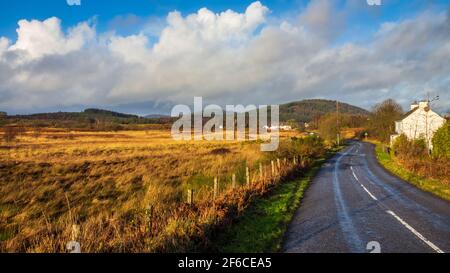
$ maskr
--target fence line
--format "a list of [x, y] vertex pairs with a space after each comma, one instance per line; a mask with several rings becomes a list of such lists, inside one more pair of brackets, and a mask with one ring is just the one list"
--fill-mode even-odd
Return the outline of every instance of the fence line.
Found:
[[[239, 187], [244, 186], [250, 188], [260, 183], [264, 188], [269, 184], [277, 182], [280, 179], [290, 171], [301, 166], [300, 161], [295, 155], [291, 160], [285, 157], [281, 159], [279, 158], [270, 161], [270, 164], [266, 165], [259, 163], [258, 168], [259, 172], [255, 172], [252, 178], [250, 169], [247, 165], [245, 168], [245, 179], [244, 183], [237, 183], [239, 182], [237, 178], [236, 173], [232, 173], [231, 178], [231, 189], [233, 190]], [[212, 188], [213, 200], [217, 200], [221, 193], [220, 188], [220, 178], [217, 176], [213, 178], [213, 186]], [[194, 191], [191, 187], [187, 191], [187, 204], [194, 204]], [[224, 188], [226, 189], [230, 189], [230, 184]]]

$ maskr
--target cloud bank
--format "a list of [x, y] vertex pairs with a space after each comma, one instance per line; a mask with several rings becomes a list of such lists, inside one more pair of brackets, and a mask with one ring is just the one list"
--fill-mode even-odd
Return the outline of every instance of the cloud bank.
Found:
[[254, 2], [242, 13], [229, 10], [216, 14], [206, 8], [185, 16], [175, 10], [166, 16], [166, 23], [155, 42], [144, 32], [128, 36], [120, 36], [112, 32], [97, 33], [93, 22], [82, 22], [64, 31], [58, 18], [53, 17], [45, 20], [19, 21], [15, 43], [0, 36], [0, 110], [31, 112], [35, 109], [69, 108], [78, 105], [95, 105], [110, 106], [151, 101], [192, 103], [192, 96], [203, 96], [209, 101], [220, 104], [229, 103], [261, 104], [274, 103], [313, 97], [336, 98], [365, 107], [387, 98], [394, 98], [404, 104], [423, 97], [427, 92], [440, 95], [439, 110], [450, 110], [450, 12], [425, 12], [413, 18], [401, 21], [384, 23], [367, 43], [336, 43], [336, 37], [345, 27], [345, 17], [329, 1], [315, 0], [293, 20], [271, 20], [270, 9], [259, 2]]

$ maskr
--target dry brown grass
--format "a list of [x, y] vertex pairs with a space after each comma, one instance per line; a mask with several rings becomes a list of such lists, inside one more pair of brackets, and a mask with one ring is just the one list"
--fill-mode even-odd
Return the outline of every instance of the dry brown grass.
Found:
[[[0, 252], [65, 252], [66, 243], [71, 240], [73, 223], [79, 225], [81, 230], [77, 240], [81, 242], [83, 252], [129, 252], [180, 251], [189, 250], [206, 242], [204, 233], [211, 232], [216, 225], [227, 220], [230, 213], [236, 213], [244, 208], [249, 198], [268, 190], [268, 185], [256, 184], [251, 188], [243, 187], [230, 191], [230, 174], [237, 171], [239, 182], [243, 182], [242, 168], [246, 165], [250, 166], [253, 175], [259, 163], [267, 159], [260, 151], [260, 146], [257, 142], [193, 141], [173, 141], [169, 131], [73, 132], [46, 129], [37, 135], [30, 132], [18, 138], [18, 142], [4, 143], [0, 146]], [[221, 177], [221, 196], [212, 202], [211, 184], [214, 176]], [[185, 204], [187, 187], [195, 189], [195, 206]]]
[[450, 162], [445, 159], [432, 159], [427, 155], [422, 156], [414, 158], [410, 157], [400, 156], [394, 157], [395, 161], [403, 166], [408, 170], [420, 176], [438, 180], [445, 184], [450, 185]]

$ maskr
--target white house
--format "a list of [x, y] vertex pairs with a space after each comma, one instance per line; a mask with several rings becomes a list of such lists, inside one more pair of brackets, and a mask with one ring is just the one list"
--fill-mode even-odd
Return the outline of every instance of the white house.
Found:
[[429, 148], [432, 149], [432, 139], [434, 134], [446, 121], [445, 119], [430, 109], [429, 101], [422, 101], [418, 103], [417, 102], [413, 103], [409, 112], [404, 115], [401, 120], [395, 122], [395, 128], [396, 134], [391, 136], [391, 144], [400, 134], [405, 134], [407, 138], [411, 140], [413, 139], [424, 138]]

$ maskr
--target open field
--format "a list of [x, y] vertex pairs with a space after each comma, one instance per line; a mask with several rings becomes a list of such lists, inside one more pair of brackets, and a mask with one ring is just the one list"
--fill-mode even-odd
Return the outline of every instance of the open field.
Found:
[[[198, 243], [191, 239], [221, 221], [227, 219], [226, 215], [233, 212], [232, 207], [239, 211], [245, 207], [248, 199], [257, 192], [264, 192], [269, 184], [257, 185], [256, 181], [260, 163], [267, 165], [270, 157], [260, 151], [260, 142], [190, 141], [174, 141], [168, 131], [70, 132], [54, 129], [46, 129], [38, 134], [28, 132], [19, 137], [18, 141], [0, 145], [0, 251], [25, 252], [65, 252], [66, 243], [73, 239], [80, 241], [83, 252], [183, 251]], [[250, 168], [251, 180], [256, 184], [251, 188], [238, 186], [245, 184], [245, 166]], [[214, 176], [219, 178], [219, 194], [211, 207]], [[185, 205], [187, 189], [193, 189], [195, 206]], [[230, 192], [232, 172], [236, 174], [237, 190]], [[295, 136], [293, 131], [282, 137]]]

